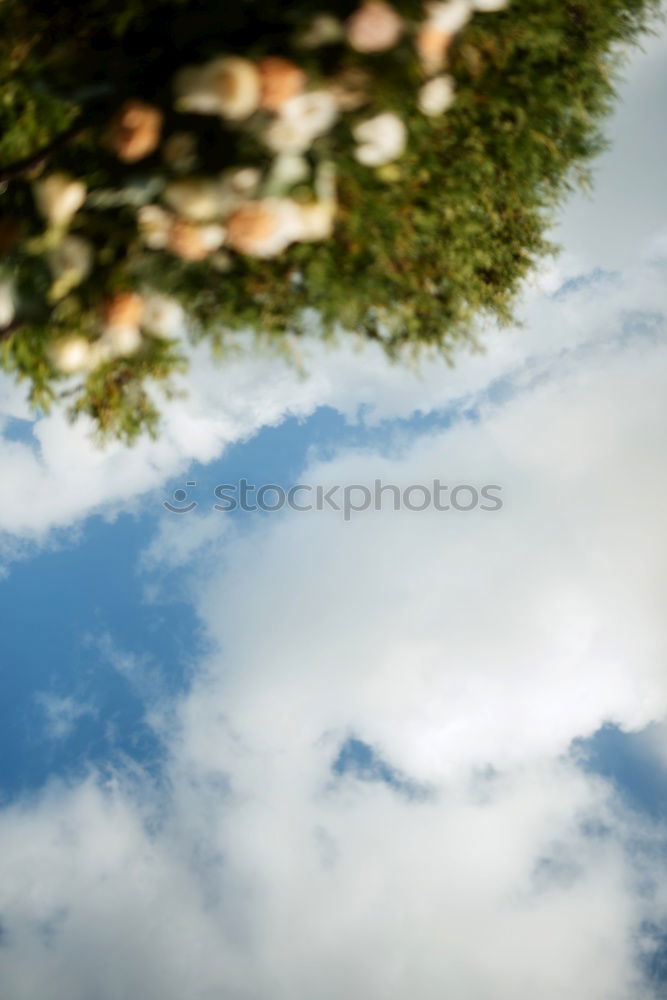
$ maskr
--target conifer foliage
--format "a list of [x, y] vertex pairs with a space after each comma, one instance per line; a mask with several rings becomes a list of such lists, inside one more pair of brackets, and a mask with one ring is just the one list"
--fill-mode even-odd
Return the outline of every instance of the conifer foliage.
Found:
[[520, 282], [551, 248], [544, 235], [556, 208], [573, 185], [586, 180], [588, 163], [605, 146], [600, 127], [611, 106], [620, 54], [648, 27], [659, 5], [651, 0], [410, 0], [244, 0], [92, 0], [69, 7], [43, 0], [0, 0], [0, 357], [5, 368], [27, 382], [34, 406], [43, 409], [63, 398], [71, 413], [91, 416], [101, 434], [128, 440], [158, 427], [155, 384], [169, 392], [170, 376], [184, 367], [183, 336], [207, 339], [222, 354], [236, 331], [249, 329], [276, 339], [342, 327], [380, 341], [393, 356], [428, 344], [451, 358], [485, 315], [509, 323]]

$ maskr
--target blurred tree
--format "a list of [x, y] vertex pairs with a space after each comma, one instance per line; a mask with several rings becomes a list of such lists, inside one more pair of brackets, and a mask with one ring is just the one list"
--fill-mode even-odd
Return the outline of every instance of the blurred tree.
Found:
[[150, 385], [158, 383], [169, 392], [169, 376], [184, 367], [182, 336], [210, 338], [213, 348], [223, 352], [233, 330], [250, 329], [271, 337], [344, 327], [380, 341], [392, 356], [429, 344], [452, 358], [458, 343], [474, 340], [475, 325], [483, 315], [508, 324], [520, 282], [552, 247], [544, 236], [555, 209], [574, 184], [587, 181], [587, 164], [605, 145], [599, 126], [611, 107], [620, 58], [658, 12], [658, 0], [450, 0], [433, 3], [325, 0], [239, 0], [231, 6], [212, 0], [92, 0], [69, 8], [43, 0], [0, 0], [0, 355], [5, 368], [30, 384], [31, 401], [41, 409], [64, 397], [72, 414], [88, 413], [101, 433], [130, 441], [143, 430], [156, 431], [159, 419]]

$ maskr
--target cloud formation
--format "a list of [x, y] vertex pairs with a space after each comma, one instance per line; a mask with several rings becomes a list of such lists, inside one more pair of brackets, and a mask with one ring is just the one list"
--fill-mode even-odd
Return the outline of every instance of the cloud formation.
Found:
[[[610, 785], [583, 770], [569, 750], [573, 738], [590, 735], [607, 719], [635, 730], [667, 714], [663, 615], [667, 574], [660, 536], [664, 508], [667, 344], [649, 270], [635, 278], [599, 276], [539, 302], [544, 325], [562, 323], [562, 338], [544, 359], [519, 365], [494, 388], [466, 386], [458, 420], [376, 450], [344, 450], [326, 461], [314, 457], [302, 477], [314, 482], [494, 481], [503, 485], [503, 511], [366, 513], [346, 523], [336, 514], [279, 514], [238, 533], [221, 519], [217, 567], [196, 558], [215, 543], [215, 521], [190, 520], [176, 560], [166, 551], [166, 564], [191, 571], [191, 591], [213, 650], [196, 671], [191, 689], [156, 719], [168, 756], [162, 784], [134, 774], [57, 787], [0, 813], [0, 854], [7, 868], [0, 892], [4, 978], [11, 1000], [157, 998], [164, 1000], [336, 1000], [343, 995], [389, 998], [459, 996], [480, 1000], [539, 996], [545, 1000], [646, 1000], [656, 995], [642, 964], [665, 911], [660, 830], [617, 800]], [[362, 740], [392, 769], [425, 790], [419, 797], [350, 769], [339, 775], [331, 768], [350, 736]], [[150, 548], [147, 568], [157, 568], [167, 529]]]

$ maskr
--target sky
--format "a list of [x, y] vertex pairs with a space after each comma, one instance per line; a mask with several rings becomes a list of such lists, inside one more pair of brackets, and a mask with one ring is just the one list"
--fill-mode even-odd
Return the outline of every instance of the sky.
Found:
[[[663, 995], [667, 978], [667, 729], [665, 496], [667, 492], [667, 218], [664, 185], [667, 40], [663, 35], [632, 58], [592, 194], [573, 196], [555, 230], [564, 250], [525, 286], [517, 328], [484, 331], [485, 353], [461, 356], [454, 370], [433, 358], [416, 370], [389, 364], [380, 351], [349, 336], [334, 349], [312, 342], [297, 367], [272, 356], [246, 354], [213, 366], [205, 347], [194, 349], [187, 396], [167, 403], [161, 439], [97, 450], [85, 424], [70, 425], [58, 413], [35, 419], [12, 382], [0, 380], [0, 454], [4, 486], [0, 511], [0, 712], [0, 994], [12, 1000], [338, 1000], [342, 997], [486, 1000], [653, 1000]], [[379, 510], [219, 511], [216, 487], [241, 481], [257, 485], [356, 486], [355, 506], [375, 481], [407, 488], [495, 485], [503, 504], [495, 509], [394, 510], [390, 498]]]

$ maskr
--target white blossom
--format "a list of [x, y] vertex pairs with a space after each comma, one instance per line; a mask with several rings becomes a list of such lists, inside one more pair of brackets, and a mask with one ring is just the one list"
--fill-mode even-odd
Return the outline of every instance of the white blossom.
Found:
[[347, 41], [352, 48], [361, 53], [368, 53], [385, 51], [396, 45], [403, 31], [403, 21], [395, 9], [383, 0], [366, 0], [348, 19], [345, 26]]
[[112, 324], [105, 329], [99, 343], [103, 349], [107, 348], [112, 358], [129, 357], [135, 354], [141, 346], [142, 342], [141, 332], [137, 326], [128, 324]]
[[261, 181], [261, 173], [256, 167], [240, 167], [238, 168], [231, 168], [223, 172], [220, 176], [221, 182], [236, 193], [249, 197], [255, 193]]
[[85, 183], [64, 173], [54, 173], [34, 183], [33, 188], [36, 205], [40, 213], [53, 228], [66, 228], [86, 200], [87, 191]]
[[159, 145], [164, 118], [162, 111], [156, 107], [136, 99], [128, 99], [118, 110], [110, 122], [104, 138], [105, 145], [124, 163], [135, 163], [152, 154]]
[[144, 305], [141, 295], [130, 291], [123, 291], [115, 294], [101, 305], [105, 326], [140, 326]]
[[48, 349], [48, 355], [55, 368], [64, 374], [73, 374], [88, 371], [93, 366], [94, 360], [90, 342], [86, 338], [79, 336], [68, 336], [56, 340]]
[[151, 292], [144, 295], [144, 308], [141, 327], [148, 333], [154, 336], [169, 339], [175, 339], [182, 334], [185, 324], [185, 316], [183, 308], [177, 300], [165, 295]]
[[85, 238], [73, 235], [66, 235], [57, 246], [48, 252], [47, 259], [54, 281], [51, 291], [51, 298], [56, 299], [62, 297], [79, 284], [88, 276], [92, 268], [93, 260], [93, 247]]
[[184, 218], [174, 218], [169, 228], [167, 247], [171, 252], [187, 261], [200, 261], [205, 259], [223, 244], [225, 237], [225, 228], [218, 223], [211, 223], [200, 225]]
[[298, 239], [301, 231], [301, 220], [299, 206], [292, 199], [268, 197], [260, 200], [245, 202], [227, 221], [227, 245], [237, 252], [261, 258], [271, 258], [280, 254], [293, 242]]
[[267, 127], [264, 132], [264, 141], [269, 150], [279, 155], [298, 155], [307, 152], [312, 143], [312, 137], [309, 131], [298, 122], [285, 120], [281, 118], [275, 118]]
[[407, 137], [407, 130], [402, 120], [394, 112], [385, 112], [359, 124], [352, 130], [358, 144], [355, 154], [356, 159], [361, 163], [367, 166], [380, 166], [396, 159], [402, 154], [405, 148]]
[[426, 4], [427, 22], [440, 31], [447, 34], [454, 34], [460, 31], [469, 21], [473, 13], [472, 0], [445, 0], [441, 2], [435, 0]]
[[228, 168], [218, 177], [218, 190], [217, 194], [220, 218], [224, 218], [228, 215], [244, 201], [255, 196], [262, 179], [261, 171], [253, 167]]
[[265, 192], [278, 195], [295, 185], [302, 182], [308, 178], [310, 171], [309, 165], [303, 156], [290, 153], [282, 153], [275, 158], [265, 186]]
[[205, 225], [199, 226], [199, 236], [202, 245], [207, 252], [213, 252], [219, 249], [225, 241], [226, 235], [226, 230], [224, 226], [214, 223], [210, 223]]
[[453, 78], [447, 75], [443, 75], [434, 78], [423, 85], [419, 91], [418, 102], [419, 108], [423, 114], [430, 116], [437, 116], [443, 113], [451, 107], [455, 99], [455, 87]]
[[164, 199], [171, 208], [180, 215], [192, 221], [199, 222], [209, 221], [218, 218], [221, 214], [222, 209], [221, 194], [221, 185], [216, 181], [209, 179], [185, 179], [171, 182], [166, 187], [163, 194]]
[[335, 99], [329, 91], [324, 89], [296, 95], [285, 102], [281, 108], [280, 113], [281, 118], [288, 121], [297, 121], [310, 131], [311, 135], [315, 137], [326, 133], [332, 127], [338, 116], [338, 111]]
[[471, 0], [473, 8], [477, 11], [482, 12], [494, 12], [502, 10], [509, 6], [510, 0]]
[[283, 103], [279, 114], [266, 129], [264, 138], [267, 145], [273, 152], [298, 154], [307, 151], [314, 139], [328, 132], [338, 117], [338, 108], [334, 95], [327, 90], [318, 90], [294, 96]]
[[144, 244], [149, 248], [155, 250], [164, 249], [168, 242], [172, 219], [171, 215], [161, 207], [154, 204], [150, 204], [141, 207], [138, 211], [137, 216], [139, 231]]
[[218, 57], [202, 67], [187, 67], [177, 73], [174, 83], [177, 110], [202, 114], [217, 114], [231, 120], [243, 120], [255, 112], [259, 105], [261, 91], [259, 73], [252, 61], [236, 56]]
[[208, 222], [223, 218], [242, 202], [255, 193], [261, 180], [261, 173], [253, 167], [242, 167], [224, 171], [217, 179], [209, 178], [193, 178], [174, 181], [166, 186], [163, 196], [168, 205], [179, 215], [193, 222]]
[[99, 366], [108, 363], [116, 358], [112, 345], [109, 341], [102, 337], [90, 344], [88, 370], [93, 370]]
[[284, 101], [302, 92], [307, 82], [307, 75], [301, 67], [291, 60], [278, 56], [267, 56], [258, 61], [257, 65], [260, 78], [260, 106], [264, 111], [273, 112], [279, 111]]
[[11, 324], [15, 316], [15, 307], [13, 291], [11, 284], [6, 280], [0, 283], [0, 329], [7, 327]]
[[335, 201], [316, 201], [299, 205], [300, 225], [298, 239], [302, 241], [319, 241], [332, 237], [336, 207]]
[[417, 52], [423, 67], [427, 74], [431, 75], [436, 73], [442, 69], [446, 62], [448, 50], [454, 37], [451, 33], [444, 32], [430, 22], [426, 22], [420, 26], [415, 41]]

